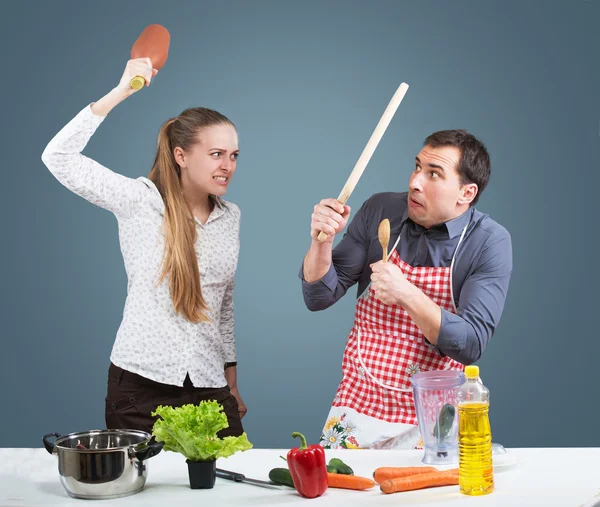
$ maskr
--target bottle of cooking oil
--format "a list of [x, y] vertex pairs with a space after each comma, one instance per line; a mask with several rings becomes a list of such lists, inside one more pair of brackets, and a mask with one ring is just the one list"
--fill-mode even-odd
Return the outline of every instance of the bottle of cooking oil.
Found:
[[490, 494], [494, 488], [492, 453], [492, 438], [489, 417], [489, 391], [483, 384], [479, 376], [479, 367], [472, 365], [465, 368], [465, 381], [458, 391], [458, 407], [459, 417], [458, 421], [459, 471], [459, 486], [461, 493], [474, 496]]

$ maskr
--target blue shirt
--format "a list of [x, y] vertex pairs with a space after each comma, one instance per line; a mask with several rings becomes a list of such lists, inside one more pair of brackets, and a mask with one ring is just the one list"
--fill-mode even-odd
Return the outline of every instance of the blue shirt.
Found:
[[371, 269], [369, 265], [382, 259], [383, 253], [378, 238], [378, 226], [384, 218], [390, 219], [390, 245], [394, 244], [401, 230], [402, 236], [397, 251], [401, 259], [412, 266], [433, 267], [449, 267], [463, 229], [468, 222], [464, 238], [457, 251], [452, 276], [453, 289], [457, 314], [442, 309], [441, 327], [435, 349], [442, 355], [446, 355], [466, 365], [473, 363], [481, 357], [501, 318], [512, 271], [512, 245], [510, 235], [506, 229], [486, 215], [473, 208], [452, 220], [426, 229], [408, 218], [407, 193], [386, 192], [374, 195], [364, 202], [350, 223], [342, 239], [332, 251], [332, 266], [322, 279], [309, 283], [304, 280], [302, 267], [300, 271], [304, 301], [310, 311], [324, 310], [340, 299], [350, 287], [358, 282], [357, 299], [370, 284]]

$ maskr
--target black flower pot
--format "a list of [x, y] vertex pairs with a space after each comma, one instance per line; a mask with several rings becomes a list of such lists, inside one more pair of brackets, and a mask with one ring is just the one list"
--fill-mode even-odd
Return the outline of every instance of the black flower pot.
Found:
[[216, 460], [208, 461], [195, 461], [185, 460], [188, 466], [189, 480], [191, 489], [209, 489], [214, 487], [216, 476]]

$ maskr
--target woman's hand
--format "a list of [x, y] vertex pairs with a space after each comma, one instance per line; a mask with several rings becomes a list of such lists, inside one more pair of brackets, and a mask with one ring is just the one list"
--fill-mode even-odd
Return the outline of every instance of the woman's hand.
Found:
[[234, 388], [230, 390], [230, 391], [236, 399], [238, 403], [238, 409], [240, 417], [240, 419], [244, 417], [244, 416], [247, 412], [247, 408], [240, 395], [237, 388]]
[[116, 88], [127, 96], [129, 96], [138, 91], [131, 87], [130, 81], [136, 76], [140, 76], [144, 78], [146, 86], [150, 86], [151, 79], [157, 75], [158, 71], [152, 67], [152, 63], [150, 58], [140, 58], [127, 61], [126, 67], [119, 83]]
[[118, 85], [114, 88], [106, 95], [96, 102], [91, 105], [91, 110], [94, 115], [104, 117], [117, 105], [125, 99], [138, 91], [133, 88], [130, 83], [133, 78], [137, 76], [143, 77], [147, 86], [149, 86], [152, 78], [156, 76], [158, 71], [152, 68], [152, 64], [150, 58], [141, 58], [128, 61], [126, 67]]

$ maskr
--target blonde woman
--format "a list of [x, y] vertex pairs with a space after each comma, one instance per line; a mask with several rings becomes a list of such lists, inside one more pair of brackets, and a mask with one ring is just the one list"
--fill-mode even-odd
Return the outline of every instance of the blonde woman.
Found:
[[233, 123], [218, 112], [203, 108], [192, 108], [165, 122], [160, 129], [156, 156], [148, 177], [132, 179], [115, 173], [81, 153], [96, 129], [115, 106], [136, 92], [129, 84], [134, 75], [144, 76], [147, 87], [157, 72], [148, 58], [128, 61], [120, 83], [100, 100], [87, 106], [52, 139], [44, 151], [42, 160], [59, 182], [88, 201], [112, 212], [118, 221], [120, 243], [128, 279], [128, 291], [122, 320], [111, 352], [105, 411], [107, 428], [133, 428], [151, 432], [154, 420], [150, 413], [159, 405], [179, 406], [204, 400], [215, 400], [223, 405], [230, 425], [219, 436], [240, 435], [243, 431], [241, 420], [247, 410], [237, 390], [233, 303], [232, 299], [239, 249], [240, 210], [236, 205], [222, 199], [233, 177], [239, 152], [237, 131]]

